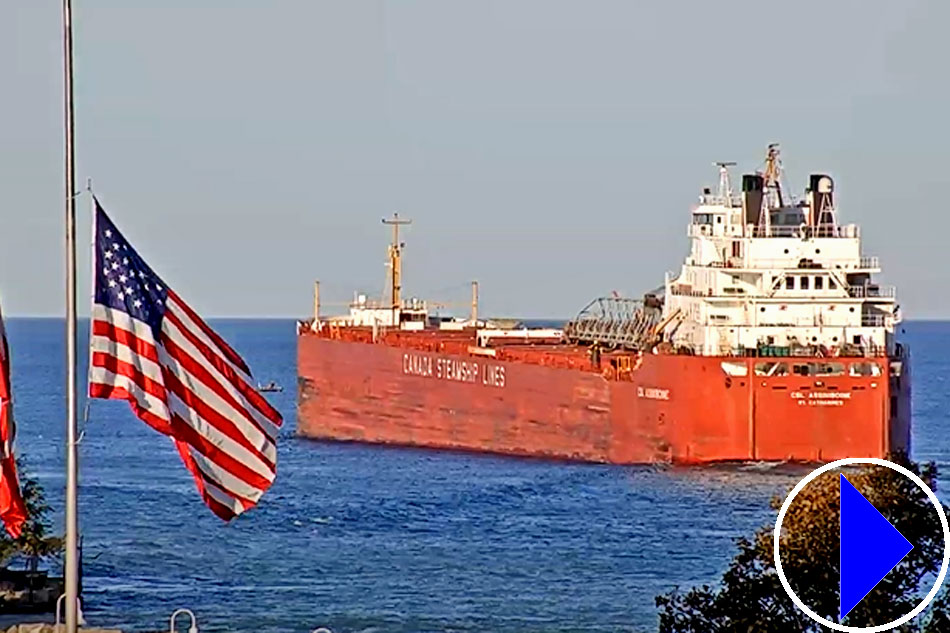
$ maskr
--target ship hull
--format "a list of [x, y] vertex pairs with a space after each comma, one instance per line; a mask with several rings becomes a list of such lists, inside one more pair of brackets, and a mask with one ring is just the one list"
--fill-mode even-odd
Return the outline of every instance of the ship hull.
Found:
[[[751, 358], [642, 354], [623, 376], [582, 368], [484, 358], [461, 352], [420, 350], [378, 343], [331, 339], [307, 333], [298, 336], [298, 434], [315, 439], [426, 447], [620, 464], [665, 462], [700, 463], [723, 461], [827, 461], [847, 457], [883, 457], [910, 449], [910, 372], [906, 359], [895, 375], [889, 359], [824, 359], [842, 364], [846, 372], [827, 376], [765, 375], [775, 361], [790, 369], [816, 362], [814, 358]], [[865, 375], [853, 375], [852, 363], [878, 367]]]

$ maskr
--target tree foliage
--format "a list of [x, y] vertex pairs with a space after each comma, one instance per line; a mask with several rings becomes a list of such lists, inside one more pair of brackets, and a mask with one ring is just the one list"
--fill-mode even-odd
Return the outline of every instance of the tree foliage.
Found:
[[[944, 541], [940, 521], [927, 495], [911, 481], [891, 469], [875, 466], [824, 473], [795, 497], [784, 519], [780, 553], [785, 574], [798, 597], [816, 613], [837, 622], [839, 591], [840, 472], [914, 545], [913, 549], [842, 622], [852, 626], [879, 625], [896, 619], [913, 609], [930, 589], [943, 557]], [[717, 586], [696, 587], [685, 592], [677, 590], [657, 598], [661, 633], [772, 633], [800, 631], [817, 633], [825, 628], [810, 619], [796, 607], [781, 586], [773, 561], [773, 523], [760, 529], [751, 539], [738, 539], [738, 552]], [[908, 633], [933, 633], [950, 631], [950, 599], [945, 591], [923, 615], [898, 630]], [[935, 491], [938, 471], [932, 463], [921, 468], [903, 458], [892, 458], [916, 473]], [[778, 510], [785, 498], [774, 498], [771, 505]]]
[[5, 566], [18, 557], [25, 559], [30, 570], [35, 572], [41, 560], [58, 555], [63, 550], [63, 538], [49, 535], [51, 529], [49, 517], [52, 510], [46, 500], [44, 490], [37, 480], [29, 475], [22, 459], [17, 459], [17, 466], [20, 479], [21, 489], [27, 516], [20, 535], [17, 539], [13, 539], [0, 527], [0, 564]]

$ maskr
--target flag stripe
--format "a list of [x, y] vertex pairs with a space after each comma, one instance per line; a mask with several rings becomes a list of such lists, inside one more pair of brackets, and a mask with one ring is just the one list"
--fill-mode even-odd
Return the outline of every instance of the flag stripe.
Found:
[[131, 407], [138, 417], [154, 429], [166, 435], [170, 434], [169, 420], [153, 413], [144, 408], [137, 396], [132, 393], [139, 389], [131, 382], [127, 387], [116, 384], [105, 384], [100, 382], [90, 384], [90, 397], [94, 398], [124, 400], [128, 401]]
[[191, 472], [196, 485], [202, 498], [214, 514], [227, 522], [242, 512], [241, 506], [230, 496], [224, 494], [224, 502], [219, 501], [209, 494], [209, 490], [212, 486], [199, 470], [193, 457], [193, 451], [187, 443], [175, 439], [174, 443], [185, 466]]
[[207, 482], [215, 484], [223, 490], [245, 502], [253, 504], [262, 496], [263, 491], [247, 484], [242, 480], [216, 464], [200, 453], [192, 452], [192, 456], [195, 461], [196, 465]]
[[206, 480], [204, 490], [203, 496], [206, 502], [217, 515], [228, 520], [226, 517], [233, 517], [241, 513], [246, 509], [239, 501], [232, 497], [225, 491], [216, 486], [213, 482]]
[[234, 370], [231, 365], [214, 354], [203, 341], [170, 311], [169, 311], [162, 324], [162, 343], [171, 343], [187, 351], [190, 357], [202, 365], [217, 378], [218, 382], [232, 393], [235, 399], [246, 400], [249, 405], [248, 410], [254, 413], [260, 424], [262, 431], [275, 437], [281, 422], [280, 414], [245, 380], [243, 374]]
[[170, 424], [175, 437], [179, 438], [190, 446], [247, 483], [264, 491], [269, 487], [273, 477], [264, 476], [254, 471], [246, 464], [232, 454], [227, 452], [206, 437], [180, 416], [172, 398], [171, 402], [172, 416]]
[[230, 491], [223, 488], [214, 481], [210, 479], [205, 479], [206, 491], [210, 496], [231, 508], [239, 513], [254, 505], [251, 501], [242, 499], [234, 494]]
[[[171, 371], [165, 371], [165, 385], [182, 403], [185, 408], [194, 412], [196, 417], [210, 426], [259, 460], [270, 472], [274, 472], [274, 463], [277, 457], [274, 443], [264, 436], [258, 443], [249, 440], [247, 431], [258, 431], [248, 424], [241, 424], [234, 412], [220, 402], [215, 394], [199, 385], [191, 384], [186, 385]], [[172, 407], [173, 412], [177, 408]]]
[[166, 386], [175, 397], [168, 399], [169, 407], [173, 414], [177, 413], [199, 433], [213, 443], [226, 449], [262, 476], [272, 476], [275, 470], [273, 460], [266, 457], [259, 448], [252, 446], [244, 436], [236, 432], [226, 419], [187, 388], [168, 371], [166, 377]]
[[154, 399], [158, 403], [163, 403], [167, 396], [166, 390], [161, 381], [151, 378], [134, 365], [128, 362], [124, 362], [115, 356], [111, 356], [101, 352], [94, 352], [92, 358], [93, 368], [102, 369], [116, 376], [124, 377]]
[[170, 433], [170, 414], [164, 400], [158, 399], [148, 393], [130, 378], [126, 376], [119, 375], [100, 367], [94, 367], [90, 373], [90, 396], [96, 398], [128, 400], [137, 415], [158, 431], [166, 434]]
[[174, 340], [183, 346], [187, 345], [198, 354], [193, 354], [196, 359], [203, 359], [244, 397], [252, 404], [255, 409], [271, 423], [279, 427], [281, 423], [281, 415], [251, 385], [251, 380], [248, 374], [238, 369], [215, 353], [200, 330], [192, 321], [176, 313], [177, 303], [170, 302], [163, 324], [162, 332], [173, 335]]
[[174, 310], [180, 310], [183, 314], [189, 320], [218, 348], [219, 352], [249, 378], [251, 374], [250, 370], [240, 356], [215, 332], [186, 304], [175, 293], [169, 289], [168, 294], [168, 306]]
[[175, 326], [167, 326], [163, 328], [161, 343], [169, 358], [165, 362], [174, 362], [205, 386], [256, 429], [256, 432], [271, 441], [277, 436], [278, 428], [244, 397], [240, 387], [225, 377], [193, 347], [190, 341], [179, 336], [180, 332]]
[[[92, 367], [98, 366], [106, 358], [112, 358], [134, 367], [146, 377], [160, 384], [162, 380], [161, 368], [157, 361], [154, 361], [147, 356], [138, 354], [131, 348], [126, 345], [102, 336], [94, 336], [91, 341]], [[153, 353], [155, 348], [143, 342], [138, 342], [139, 347], [150, 347]], [[127, 337], [133, 344], [139, 340], [132, 337]]]
[[99, 320], [94, 320], [92, 330], [93, 342], [101, 338], [123, 345], [138, 355], [158, 364], [158, 355], [154, 346], [150, 341], [150, 335], [144, 337], [139, 335], [134, 324], [130, 323], [125, 327]]
[[97, 304], [92, 307], [92, 315], [93, 329], [98, 321], [107, 326], [113, 326], [130, 333], [142, 341], [154, 345], [155, 341], [154, 333], [149, 324], [136, 318], [125, 312]]

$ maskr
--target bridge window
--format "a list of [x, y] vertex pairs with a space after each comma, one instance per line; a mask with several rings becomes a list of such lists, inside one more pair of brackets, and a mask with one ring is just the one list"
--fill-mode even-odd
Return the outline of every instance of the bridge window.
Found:
[[878, 364], [870, 362], [858, 362], [851, 364], [850, 373], [851, 376], [861, 376], [865, 377], [874, 376], [881, 376], [881, 369]]
[[788, 376], [788, 367], [787, 363], [781, 362], [760, 362], [755, 364], [754, 371], [757, 376]]
[[785, 279], [785, 285], [786, 289], [794, 290], [795, 288], [795, 277], [793, 276], [787, 276]]
[[800, 288], [803, 290], [808, 290], [809, 288], [809, 277], [807, 276], [802, 276], [800, 280]]
[[815, 279], [814, 289], [819, 290], [823, 289], [823, 281], [824, 281], [823, 277], [817, 276]]
[[793, 374], [803, 376], [837, 376], [844, 375], [845, 371], [845, 364], [836, 362], [812, 362], [808, 363], [795, 364], [793, 367]]
[[832, 362], [826, 363], [817, 363], [817, 371], [816, 375], [821, 376], [839, 376], [845, 374], [845, 367], [844, 363]]

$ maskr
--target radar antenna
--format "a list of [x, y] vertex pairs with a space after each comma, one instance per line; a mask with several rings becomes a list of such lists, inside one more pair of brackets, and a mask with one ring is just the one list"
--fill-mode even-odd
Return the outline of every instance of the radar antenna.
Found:
[[779, 143], [773, 143], [768, 146], [767, 156], [765, 161], [764, 182], [766, 206], [769, 209], [776, 209], [784, 206], [781, 183], [783, 173], [783, 169], [780, 156]]
[[811, 178], [811, 184], [809, 194], [812, 220], [820, 236], [836, 236], [838, 227], [838, 223], [834, 199], [834, 182], [828, 175], [814, 174]]
[[733, 196], [729, 167], [735, 166], [736, 162], [716, 162], [713, 164], [719, 167], [719, 197], [723, 200], [723, 205], [727, 208], [731, 208]]

